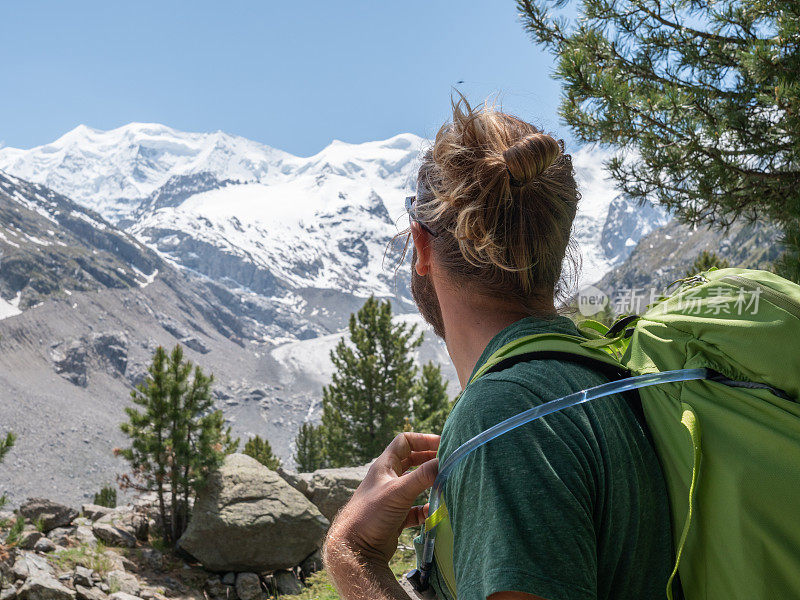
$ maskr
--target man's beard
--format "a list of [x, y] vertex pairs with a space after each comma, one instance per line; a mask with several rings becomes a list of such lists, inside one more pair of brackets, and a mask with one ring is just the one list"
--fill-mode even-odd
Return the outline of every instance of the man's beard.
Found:
[[440, 306], [436, 292], [430, 276], [420, 276], [416, 271], [415, 266], [417, 259], [416, 249], [414, 249], [412, 257], [411, 290], [413, 298], [423, 319], [432, 327], [435, 334], [444, 340], [445, 334], [445, 329]]

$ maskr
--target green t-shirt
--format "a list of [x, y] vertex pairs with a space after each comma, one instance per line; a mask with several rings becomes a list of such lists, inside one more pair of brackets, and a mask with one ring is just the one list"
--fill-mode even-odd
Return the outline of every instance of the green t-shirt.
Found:
[[[636, 600], [663, 599], [673, 563], [668, 502], [658, 459], [631, 406], [621, 396], [615, 395], [549, 415], [508, 433], [473, 452], [452, 474], [443, 492], [454, 535], [454, 564], [459, 600], [482, 600], [499, 591], [520, 591], [550, 600]], [[602, 374], [578, 363], [535, 359], [483, 377], [466, 388], [444, 426], [439, 453], [442, 461], [466, 440], [505, 419], [541, 403], [608, 381]], [[548, 320], [525, 318], [504, 329], [491, 340], [476, 365], [476, 371], [494, 351], [509, 342], [525, 335], [548, 332], [578, 334], [573, 322], [563, 316]], [[443, 580], [435, 570], [432, 579], [439, 598], [451, 599]]]

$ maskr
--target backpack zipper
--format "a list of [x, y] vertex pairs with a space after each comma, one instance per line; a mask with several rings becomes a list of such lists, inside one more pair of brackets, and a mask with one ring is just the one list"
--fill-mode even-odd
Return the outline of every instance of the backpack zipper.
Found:
[[800, 304], [788, 296], [758, 282], [736, 275], [729, 275], [719, 279], [719, 281], [727, 282], [739, 287], [753, 291], [757, 290], [767, 298], [773, 304], [800, 319]]

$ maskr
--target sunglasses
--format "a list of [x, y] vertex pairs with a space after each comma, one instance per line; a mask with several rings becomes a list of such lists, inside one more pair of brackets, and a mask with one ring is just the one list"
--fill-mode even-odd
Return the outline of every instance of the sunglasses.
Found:
[[419, 219], [416, 212], [416, 208], [414, 206], [417, 200], [416, 194], [405, 198], [405, 209], [409, 216], [409, 223], [415, 222], [419, 224], [421, 228], [434, 237], [438, 237], [438, 233]]

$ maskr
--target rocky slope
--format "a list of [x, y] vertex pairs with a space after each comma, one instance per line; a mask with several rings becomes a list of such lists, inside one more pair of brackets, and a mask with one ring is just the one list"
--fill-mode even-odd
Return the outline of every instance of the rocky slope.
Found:
[[729, 262], [730, 266], [770, 270], [772, 264], [782, 252], [780, 242], [781, 232], [773, 226], [763, 223], [738, 223], [732, 226], [729, 231], [723, 231], [685, 225], [674, 220], [643, 237], [624, 262], [607, 273], [595, 286], [613, 298], [623, 296], [629, 297], [633, 289], [638, 295], [649, 296], [650, 289], [659, 294], [672, 282], [684, 276], [695, 260], [703, 251], [713, 252]]

